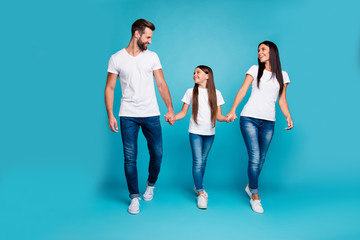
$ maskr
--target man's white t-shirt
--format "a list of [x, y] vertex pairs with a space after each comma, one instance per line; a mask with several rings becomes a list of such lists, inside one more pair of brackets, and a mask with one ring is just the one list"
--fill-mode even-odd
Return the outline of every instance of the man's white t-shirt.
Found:
[[148, 50], [143, 51], [135, 57], [130, 55], [125, 48], [112, 55], [108, 64], [108, 72], [113, 73], [118, 75], [121, 83], [122, 95], [119, 116], [140, 117], [158, 116], [160, 113], [156, 97], [154, 84], [153, 71], [162, 68], [160, 61], [156, 53]]
[[[259, 88], [257, 85], [258, 65], [254, 65], [245, 73], [250, 75], [254, 78], [252, 84], [252, 89], [250, 97], [248, 101], [244, 107], [240, 115], [241, 116], [251, 117], [261, 119], [272, 121], [275, 121], [275, 106], [279, 93], [280, 86], [276, 78], [276, 76], [272, 76], [272, 72], [264, 70], [263, 74], [261, 78]], [[286, 71], [282, 71], [283, 79], [284, 84], [290, 83], [289, 77]]]
[[[191, 117], [188, 131], [191, 133], [201, 135], [215, 135], [215, 128], [212, 124], [211, 119], [211, 112], [208, 100], [208, 93], [206, 88], [199, 88], [198, 101], [198, 111], [197, 120], [198, 124], [196, 124], [192, 115]], [[192, 102], [193, 88], [189, 88], [182, 99], [182, 103], [183, 102], [190, 105]], [[216, 90], [217, 102], [217, 106], [223, 105], [225, 103], [220, 91]]]

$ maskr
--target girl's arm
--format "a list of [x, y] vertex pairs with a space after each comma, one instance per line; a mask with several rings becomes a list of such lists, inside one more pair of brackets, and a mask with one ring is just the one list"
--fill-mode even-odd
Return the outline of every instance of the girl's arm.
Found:
[[230, 122], [230, 120], [226, 120], [228, 119], [223, 115], [222, 114], [221, 106], [218, 106], [217, 109], [217, 113], [216, 120], [220, 122], [225, 122], [223, 121]]
[[243, 84], [236, 96], [232, 107], [230, 111], [226, 116], [226, 117], [229, 121], [233, 121], [237, 118], [236, 113], [236, 109], [246, 94], [246, 93], [254, 78], [249, 74], [247, 74]]
[[184, 103], [181, 111], [175, 115], [175, 117], [176, 121], [184, 118], [186, 115], [189, 108], [189, 104]]
[[284, 129], [289, 130], [293, 128], [293, 122], [291, 118], [290, 112], [288, 106], [286, 98], [286, 89], [288, 84], [284, 84], [283, 90], [280, 96], [279, 97], [279, 105], [282, 112], [286, 118], [288, 127]]

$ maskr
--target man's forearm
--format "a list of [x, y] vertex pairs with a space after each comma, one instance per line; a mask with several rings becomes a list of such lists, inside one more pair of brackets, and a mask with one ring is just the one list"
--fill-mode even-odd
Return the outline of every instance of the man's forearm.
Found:
[[105, 89], [105, 102], [108, 118], [115, 116], [113, 114], [113, 110], [114, 94], [114, 90], [109, 89]]

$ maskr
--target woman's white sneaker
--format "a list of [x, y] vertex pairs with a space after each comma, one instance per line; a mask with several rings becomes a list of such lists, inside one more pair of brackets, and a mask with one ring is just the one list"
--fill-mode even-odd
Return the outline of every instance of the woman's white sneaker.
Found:
[[131, 203], [129, 206], [128, 211], [131, 214], [138, 214], [140, 210], [139, 209], [140, 204], [139, 201], [140, 198], [136, 197], [134, 198], [132, 198]]
[[256, 200], [250, 199], [250, 204], [254, 212], [261, 213], [265, 212], [264, 211], [260, 200]]
[[203, 209], [207, 209], [208, 196], [206, 192], [203, 192], [205, 193], [200, 194], [197, 199], [197, 202], [198, 208]]
[[252, 193], [250, 191], [249, 185], [247, 185], [245, 189], [246, 192], [250, 198], [251, 200], [252, 198]]

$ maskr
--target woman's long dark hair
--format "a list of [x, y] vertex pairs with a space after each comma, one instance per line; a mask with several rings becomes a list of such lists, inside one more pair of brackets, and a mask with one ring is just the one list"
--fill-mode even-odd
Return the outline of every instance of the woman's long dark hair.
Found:
[[[274, 42], [269, 41], [265, 41], [258, 44], [258, 49], [261, 44], [264, 44], [270, 48], [270, 57], [269, 59], [272, 73], [272, 77], [275, 75], [278, 82], [280, 86], [279, 93], [279, 95], [281, 95], [283, 88], [284, 85], [283, 80], [282, 70], [280, 61], [279, 52], [277, 47]], [[258, 60], [258, 64], [259, 68], [258, 69], [257, 82], [257, 86], [259, 89], [260, 81], [260, 80], [263, 74], [263, 72], [265, 68], [265, 63], [261, 63], [259, 57]]]
[[[208, 102], [210, 107], [211, 115], [211, 120], [213, 127], [215, 127], [216, 121], [217, 107], [217, 103], [216, 88], [215, 88], [213, 72], [211, 68], [207, 66], [201, 65], [199, 65], [194, 69], [199, 68], [208, 75], [208, 78], [206, 86], [208, 94]], [[198, 88], [198, 84], [195, 83], [195, 85], [193, 89], [192, 104], [192, 115], [195, 122], [197, 125], [198, 105], [198, 92], [199, 92]]]

